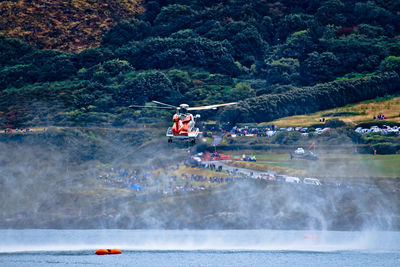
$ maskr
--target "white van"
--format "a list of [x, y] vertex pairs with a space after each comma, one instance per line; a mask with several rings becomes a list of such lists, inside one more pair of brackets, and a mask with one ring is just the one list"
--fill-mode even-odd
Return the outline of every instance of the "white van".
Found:
[[304, 184], [317, 185], [321, 185], [321, 182], [316, 178], [304, 178], [303, 182]]
[[299, 183], [301, 182], [299, 178], [298, 177], [286, 176], [285, 178], [285, 182], [290, 183]]

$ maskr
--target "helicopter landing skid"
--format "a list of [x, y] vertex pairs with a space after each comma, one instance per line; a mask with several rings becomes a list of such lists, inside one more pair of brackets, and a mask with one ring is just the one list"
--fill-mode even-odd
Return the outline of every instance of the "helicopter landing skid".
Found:
[[176, 141], [176, 142], [181, 143], [187, 143], [192, 145], [196, 144], [196, 140], [195, 138], [191, 138], [179, 139], [168, 138], [168, 143], [172, 143]]
[[189, 141], [193, 143], [195, 143], [195, 141], [199, 136], [200, 132], [198, 128], [192, 129], [195, 131], [190, 132], [185, 135], [173, 135], [172, 131], [172, 127], [169, 127], [166, 134], [166, 137], [168, 137], [168, 143], [170, 143], [174, 140], [185, 141]]

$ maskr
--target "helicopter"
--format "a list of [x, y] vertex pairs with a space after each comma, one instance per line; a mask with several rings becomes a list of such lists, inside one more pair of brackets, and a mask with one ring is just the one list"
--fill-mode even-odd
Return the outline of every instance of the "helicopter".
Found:
[[233, 105], [237, 105], [237, 102], [226, 103], [222, 104], [211, 105], [205, 106], [191, 107], [187, 104], [181, 104], [178, 106], [168, 104], [157, 101], [152, 101], [152, 102], [162, 106], [152, 106], [130, 105], [129, 108], [144, 108], [167, 109], [175, 109], [178, 111], [173, 116], [173, 126], [168, 128], [166, 134], [167, 139], [168, 137], [168, 143], [172, 143], [174, 139], [177, 140], [190, 141], [193, 145], [201, 133], [198, 128], [195, 128], [195, 119], [201, 118], [200, 117], [199, 113], [194, 116], [188, 111], [203, 110], [215, 110], [221, 107]]

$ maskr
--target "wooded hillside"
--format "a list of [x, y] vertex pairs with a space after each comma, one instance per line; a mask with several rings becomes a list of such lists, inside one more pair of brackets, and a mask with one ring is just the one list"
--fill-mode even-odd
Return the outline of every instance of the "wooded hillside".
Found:
[[[232, 107], [216, 117], [234, 123], [238, 121], [267, 121], [285, 116], [317, 111], [380, 96], [399, 93], [400, 53], [400, 5], [399, 1], [323, 0], [304, 1], [240, 0], [151, 0], [146, 1], [85, 1], [86, 5], [77, 6], [78, 1], [69, 1], [69, 6], [86, 12], [85, 6], [92, 5], [87, 18], [93, 18], [93, 24], [89, 23], [81, 35], [71, 35], [69, 28], [62, 28], [61, 32], [68, 40], [77, 39], [73, 47], [84, 47], [92, 35], [101, 36], [101, 24], [108, 19], [124, 18], [104, 34], [99, 46], [78, 52], [65, 52], [37, 49], [51, 46], [51, 42], [64, 49], [71, 49], [72, 43], [57, 36], [43, 37], [46, 44], [33, 46], [19, 40], [0, 37], [0, 127], [14, 127], [24, 125], [84, 125], [97, 124], [128, 125], [138, 121], [152, 121], [170, 116], [169, 112], [135, 111], [126, 108], [131, 104], [145, 104], [154, 99], [172, 104], [186, 103], [190, 105], [213, 104], [231, 101], [243, 101], [238, 107]], [[10, 12], [0, 17], [12, 23], [19, 17]], [[53, 12], [53, 19], [61, 22], [68, 8], [61, 13]], [[3, 1], [3, 5], [22, 5], [26, 1]], [[27, 41], [36, 40], [31, 30], [23, 39]], [[22, 34], [26, 30], [12, 25], [15, 33]], [[38, 14], [50, 21], [52, 17], [43, 15], [44, 7]], [[215, 112], [203, 113], [203, 118], [214, 116]], [[49, 2], [33, 1], [32, 7]]]

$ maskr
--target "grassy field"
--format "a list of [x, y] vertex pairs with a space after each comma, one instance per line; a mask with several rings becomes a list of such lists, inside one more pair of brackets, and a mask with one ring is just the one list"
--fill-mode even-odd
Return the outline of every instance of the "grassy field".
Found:
[[380, 114], [384, 114], [387, 118], [386, 120], [400, 123], [400, 97], [387, 97], [383, 98], [379, 98], [362, 102], [357, 104], [353, 104], [338, 108], [322, 111], [307, 115], [300, 115], [287, 117], [263, 124], [274, 124], [280, 127], [308, 126], [319, 123], [319, 119], [323, 117], [326, 119], [337, 118], [351, 124], [355, 124], [363, 122], [372, 121], [374, 116]]
[[300, 160], [302, 159], [290, 160], [290, 154], [256, 153], [257, 163], [262, 169], [273, 169], [274, 166], [297, 170], [310, 176], [327, 177], [385, 177], [400, 178], [400, 154], [388, 155], [375, 155], [377, 156], [366, 154], [319, 154], [320, 160], [316, 161]]

